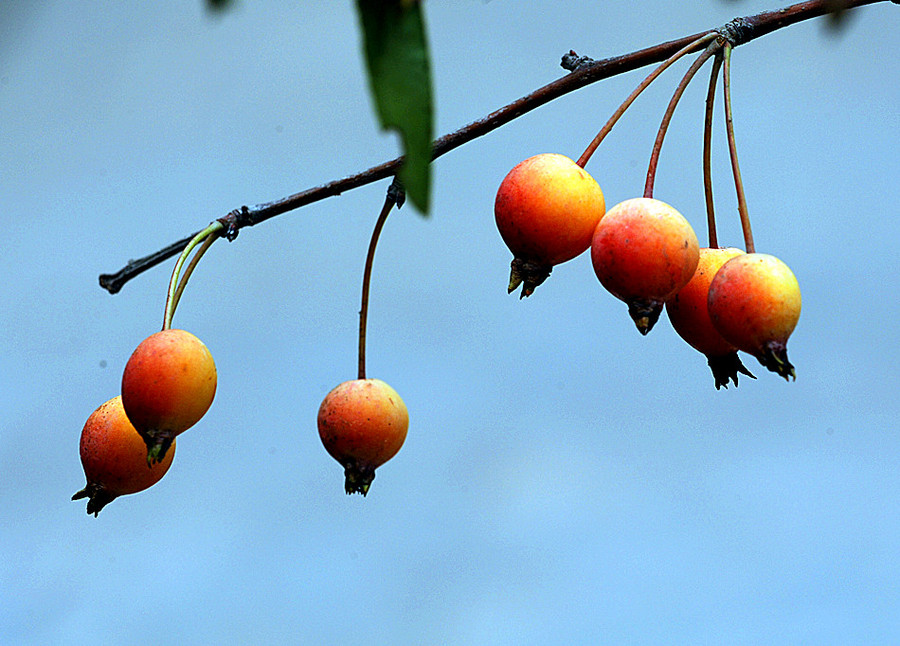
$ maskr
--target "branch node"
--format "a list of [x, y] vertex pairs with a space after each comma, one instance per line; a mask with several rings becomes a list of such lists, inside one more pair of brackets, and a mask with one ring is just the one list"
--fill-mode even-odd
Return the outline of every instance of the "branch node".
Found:
[[237, 238], [240, 228], [254, 224], [251, 219], [249, 210], [247, 206], [243, 206], [239, 209], [231, 210], [227, 215], [217, 219], [220, 222], [225, 226], [225, 230], [223, 234], [230, 243]]
[[563, 68], [571, 72], [575, 72], [591, 65], [597, 61], [589, 56], [579, 56], [574, 50], [570, 50], [567, 54], [563, 55], [560, 63]]
[[719, 35], [724, 38], [734, 47], [739, 45], [748, 40], [752, 39], [753, 24], [746, 18], [738, 17], [726, 24], [716, 30]]

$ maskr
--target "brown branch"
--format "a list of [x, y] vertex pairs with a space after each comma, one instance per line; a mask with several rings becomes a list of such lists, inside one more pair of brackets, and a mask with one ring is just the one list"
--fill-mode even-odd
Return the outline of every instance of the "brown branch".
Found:
[[[664, 60], [708, 32], [700, 32], [624, 55], [591, 62], [581, 59], [572, 73], [548, 84], [488, 115], [434, 141], [432, 156], [433, 160], [460, 146], [486, 134], [547, 103], [590, 84]], [[393, 176], [401, 166], [404, 158], [398, 157], [356, 174], [309, 189], [281, 199], [235, 210], [220, 219], [228, 226], [228, 238], [233, 240], [241, 228], [253, 225], [317, 201]], [[734, 20], [718, 30], [735, 46], [796, 23], [821, 16], [833, 9], [834, 0], [810, 0], [781, 9]], [[99, 275], [100, 286], [114, 295], [128, 280], [181, 252], [196, 233], [147, 256], [130, 262], [116, 273]], [[886, 0], [850, 0], [842, 4], [844, 9], [882, 2]]]

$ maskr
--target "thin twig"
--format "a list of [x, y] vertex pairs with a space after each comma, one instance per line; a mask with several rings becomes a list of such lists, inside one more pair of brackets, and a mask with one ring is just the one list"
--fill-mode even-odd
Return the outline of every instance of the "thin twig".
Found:
[[[475, 122], [469, 124], [436, 140], [433, 144], [432, 156], [433, 160], [460, 146], [486, 134], [527, 113], [564, 95], [596, 82], [662, 61], [708, 32], [704, 31], [620, 56], [599, 60], [546, 85]], [[398, 157], [351, 176], [309, 189], [278, 200], [239, 209], [230, 238], [241, 228], [254, 225], [266, 220], [309, 204], [395, 175], [403, 162], [403, 157]], [[730, 23], [733, 35], [730, 39], [734, 47], [782, 28], [829, 13], [829, 0], [809, 0], [779, 10], [763, 12], [749, 17], [736, 19]], [[142, 258], [131, 261], [116, 273], [99, 275], [100, 286], [112, 294], [117, 293], [123, 285], [136, 276], [182, 251], [196, 233]], [[846, 9], [887, 1], [883, 0], [850, 0]]]

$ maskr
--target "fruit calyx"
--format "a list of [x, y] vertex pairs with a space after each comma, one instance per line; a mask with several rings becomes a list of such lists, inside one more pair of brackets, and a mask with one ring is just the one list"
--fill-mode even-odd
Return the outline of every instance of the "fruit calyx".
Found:
[[646, 300], [638, 299], [627, 302], [629, 314], [641, 334], [646, 336], [658, 320], [664, 306], [664, 302], [656, 300]]
[[795, 368], [788, 359], [787, 352], [786, 343], [774, 340], [764, 344], [762, 350], [756, 357], [760, 363], [770, 371], [782, 376], [787, 381], [796, 380], [796, 373]]
[[360, 493], [365, 497], [375, 476], [375, 468], [368, 463], [357, 461], [345, 462], [345, 490], [346, 494]]
[[743, 374], [753, 379], [757, 379], [746, 367], [742, 362], [736, 351], [722, 355], [707, 356], [709, 366], [715, 379], [715, 386], [717, 390], [723, 387], [727, 389], [729, 381], [733, 381], [735, 387], [738, 387], [738, 373]]
[[84, 488], [73, 495], [71, 499], [74, 501], [84, 498], [88, 498], [87, 509], [87, 514], [97, 517], [100, 511], [108, 504], [119, 496], [110, 492], [103, 485], [89, 481]]
[[520, 294], [520, 299], [529, 296], [534, 292], [535, 288], [544, 282], [550, 275], [552, 271], [552, 265], [547, 265], [536, 262], [521, 259], [517, 257], [511, 263], [510, 281], [508, 288], [508, 293], [512, 293], [519, 285], [522, 285], [522, 290]]
[[161, 461], [165, 456], [179, 432], [169, 429], [137, 429], [144, 441], [147, 447], [147, 462], [149, 466]]

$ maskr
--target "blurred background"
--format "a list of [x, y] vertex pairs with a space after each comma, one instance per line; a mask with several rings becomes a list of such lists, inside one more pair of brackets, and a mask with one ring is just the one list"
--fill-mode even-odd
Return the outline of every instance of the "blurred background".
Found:
[[[180, 438], [171, 472], [153, 489], [115, 500], [95, 519], [69, 497], [84, 485], [77, 444], [87, 415], [118, 392], [122, 368], [136, 344], [160, 327], [172, 259], [110, 296], [96, 278], [188, 234], [236, 207], [265, 202], [365, 169], [399, 154], [395, 136], [379, 131], [369, 102], [354, 4], [239, 0], [231, 11], [210, 15], [200, 0], [153, 3], [7, 2], [0, 4], [0, 407], [0, 642], [7, 644], [661, 644], [892, 644], [900, 641], [900, 439], [898, 435], [898, 165], [900, 8], [886, 2], [852, 11], [838, 30], [819, 19], [781, 30], [737, 48], [732, 59], [735, 130], [757, 247], [788, 262], [801, 283], [805, 308], [788, 348], [798, 379], [788, 384], [745, 356], [757, 379], [717, 392], [704, 358], [680, 340], [664, 317], [647, 338], [637, 334], [624, 305], [600, 288], [586, 254], [562, 266], [526, 301], [505, 293], [511, 256], [496, 231], [492, 212], [495, 189], [511, 166], [534, 153], [560, 152], [575, 158], [648, 70], [639, 70], [580, 89], [436, 161], [431, 216], [425, 221], [409, 205], [389, 218], [375, 260], [369, 322], [368, 375], [386, 380], [404, 397], [412, 418], [406, 445], [378, 474], [367, 497], [344, 495], [342, 468], [322, 449], [314, 420], [327, 390], [355, 375], [359, 293], [366, 246], [389, 181], [346, 193], [244, 230], [235, 242], [215, 244], [193, 275], [174, 321], [210, 347], [220, 372], [216, 401], [202, 421]], [[558, 60], [571, 49], [596, 58], [619, 55], [777, 6], [763, 1], [460, 1], [426, 3], [439, 135], [457, 129], [563, 75]], [[638, 99], [586, 167], [604, 188], [608, 206], [642, 193], [647, 162], [666, 102], [689, 62], [681, 61]], [[681, 101], [662, 151], [655, 196], [678, 207], [706, 240], [701, 161], [703, 107], [708, 73], [702, 71]], [[719, 101], [714, 142], [714, 177], [722, 245], [742, 246]]]

